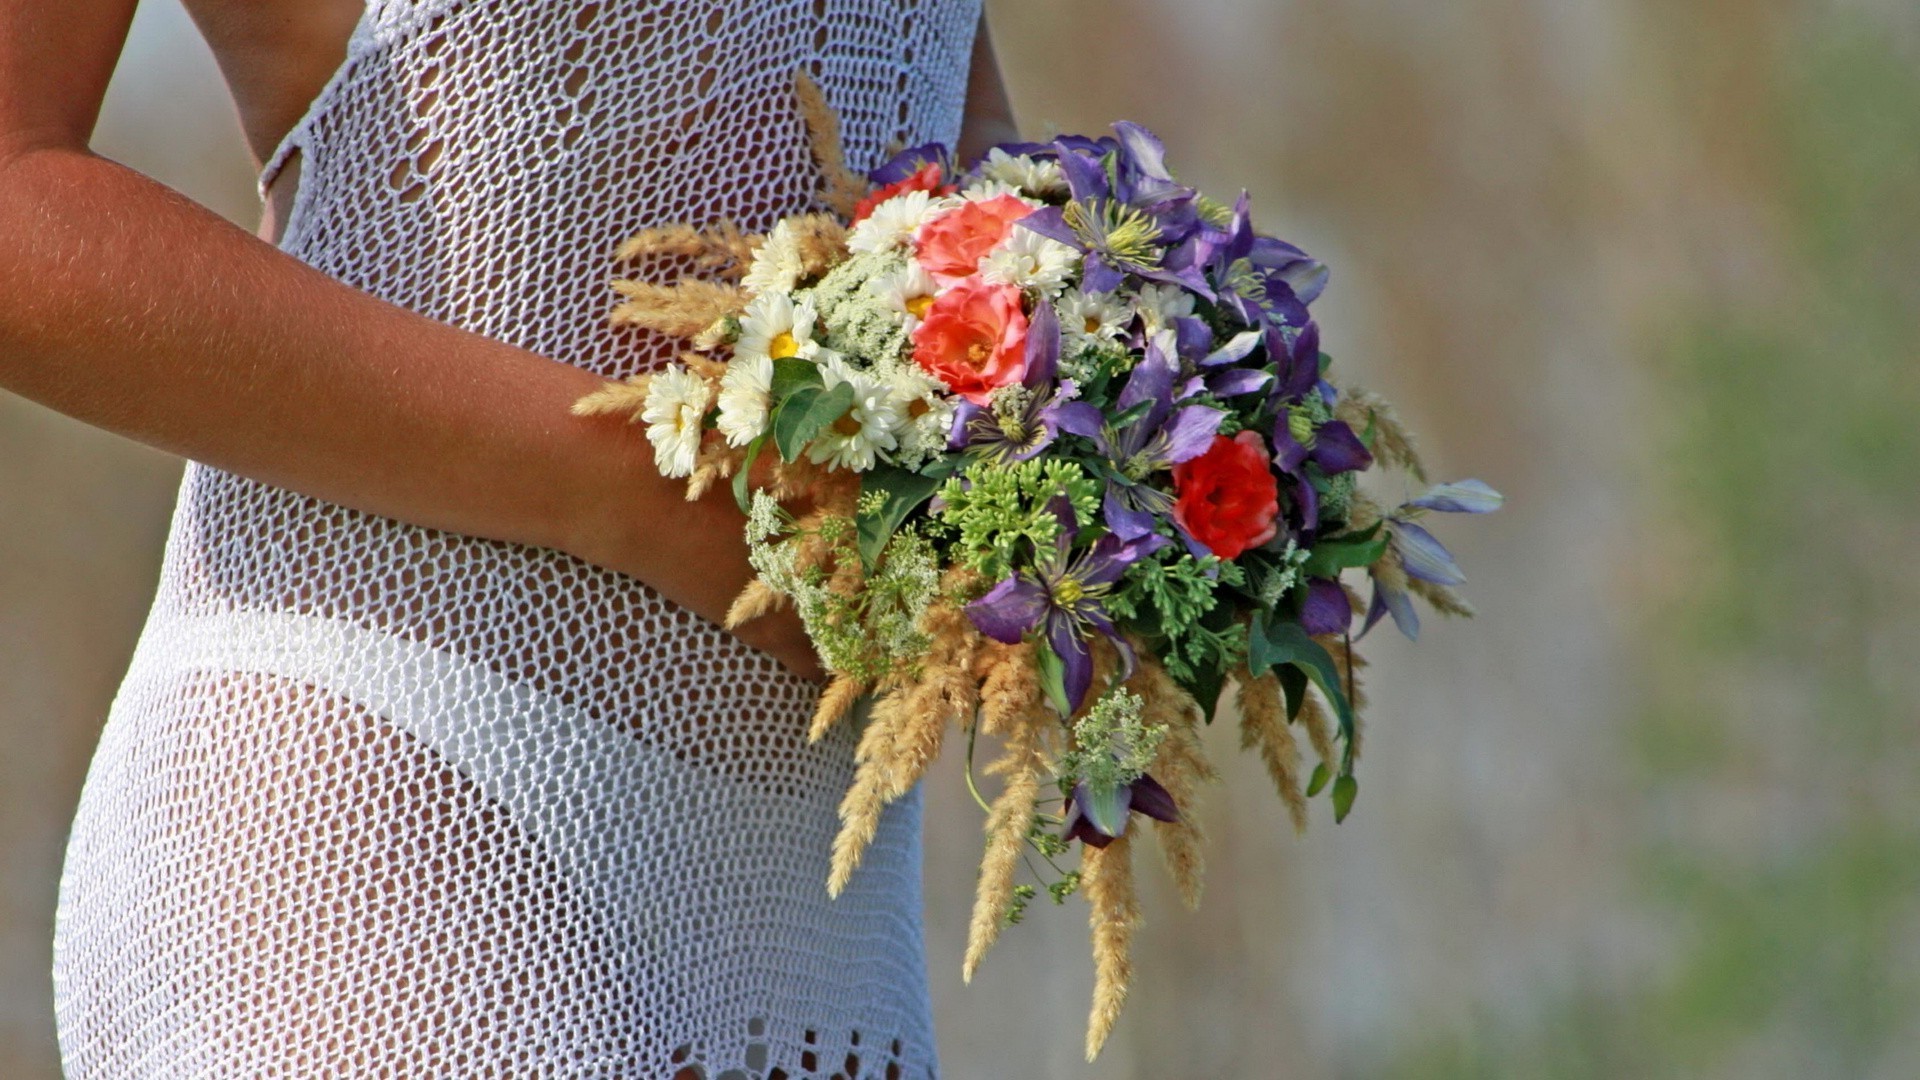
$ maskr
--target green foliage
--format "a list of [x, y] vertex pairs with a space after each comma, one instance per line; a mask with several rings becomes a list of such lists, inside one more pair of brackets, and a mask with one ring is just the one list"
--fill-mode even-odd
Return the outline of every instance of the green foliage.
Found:
[[1048, 505], [1055, 496], [1066, 496], [1082, 524], [1095, 520], [1102, 487], [1077, 464], [1059, 459], [1038, 459], [1018, 463], [975, 462], [943, 486], [941, 521], [956, 534], [957, 553], [967, 566], [992, 580], [1006, 577], [1028, 551], [1053, 544], [1060, 531], [1060, 522]]
[[1245, 586], [1245, 574], [1237, 564], [1211, 556], [1195, 559], [1180, 544], [1172, 544], [1130, 566], [1107, 601], [1108, 610], [1152, 645], [1171, 676], [1191, 693], [1210, 717], [1224, 673], [1237, 665], [1246, 652], [1245, 628], [1220, 601], [1220, 590]]

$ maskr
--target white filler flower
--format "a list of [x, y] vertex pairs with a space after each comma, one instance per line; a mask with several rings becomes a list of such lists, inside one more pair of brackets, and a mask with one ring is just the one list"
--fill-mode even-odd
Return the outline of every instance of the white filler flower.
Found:
[[692, 473], [699, 448], [704, 417], [713, 394], [705, 379], [677, 364], [657, 373], [651, 380], [641, 419], [648, 424], [647, 435], [654, 448], [657, 467], [663, 476], [670, 478], [686, 477]]

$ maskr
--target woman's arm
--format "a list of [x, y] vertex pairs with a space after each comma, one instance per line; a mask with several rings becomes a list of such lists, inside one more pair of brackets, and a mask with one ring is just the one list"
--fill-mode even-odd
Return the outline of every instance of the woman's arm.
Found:
[[[738, 513], [723, 492], [693, 505], [652, 469], [644, 442], [622, 425], [577, 421], [567, 408], [601, 381], [587, 372], [422, 317], [336, 282], [152, 181], [91, 154], [86, 145], [136, 0], [0, 0], [0, 237], [0, 386], [76, 418], [223, 469], [376, 514], [452, 531], [560, 549], [639, 578], [675, 602], [717, 622], [750, 576]], [[795, 620], [789, 614], [756, 621], [740, 635], [805, 674], [818, 676], [817, 662]]]
[[1020, 140], [1020, 136], [993, 47], [987, 16], [983, 10], [977, 31], [972, 52], [962, 130], [956, 150], [960, 163], [969, 163], [982, 156], [995, 144]]

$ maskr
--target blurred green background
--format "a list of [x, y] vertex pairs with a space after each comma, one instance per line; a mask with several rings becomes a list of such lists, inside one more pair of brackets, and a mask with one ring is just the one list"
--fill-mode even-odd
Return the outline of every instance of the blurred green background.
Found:
[[[1342, 371], [1392, 396], [1421, 433], [1437, 473], [1484, 478], [1510, 495], [1502, 515], [1445, 523], [1482, 618], [1433, 628], [1417, 648], [1379, 634], [1363, 795], [1351, 820], [1292, 835], [1256, 764], [1216, 739], [1228, 783], [1209, 792], [1210, 891], [1198, 916], [1181, 910], [1150, 859], [1139, 984], [1115, 1038], [1096, 1067], [1079, 1061], [1089, 973], [1083, 907], [1039, 905], [965, 988], [958, 977], [979, 821], [951, 766], [929, 783], [928, 944], [947, 1076], [972, 1078], [1920, 1077], [1920, 357], [1920, 5], [1891, 0], [989, 0], [1007, 78], [1029, 134], [1096, 129], [1121, 116], [1156, 128], [1185, 178], [1220, 195], [1250, 186], [1262, 224], [1325, 258], [1335, 275], [1320, 316]], [[0, 400], [0, 1076], [55, 1077], [47, 944], [65, 830], [92, 747], [150, 599], [179, 463], [10, 398]], [[232, 108], [178, 0], [146, 0], [95, 145], [249, 225], [258, 213]]]

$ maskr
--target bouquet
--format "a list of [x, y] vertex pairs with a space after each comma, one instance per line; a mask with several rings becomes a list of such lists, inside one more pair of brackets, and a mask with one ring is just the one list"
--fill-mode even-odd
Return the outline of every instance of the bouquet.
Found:
[[[1043, 886], [1056, 904], [1079, 892], [1088, 899], [1097, 981], [1086, 1046], [1090, 1061], [1110, 1031], [1130, 981], [1129, 945], [1138, 922], [1130, 852], [1146, 818], [1184, 902], [1198, 903], [1203, 855], [1193, 800], [1214, 773], [1200, 738], [1232, 683], [1242, 747], [1258, 752], [1297, 828], [1323, 789], [1342, 821], [1356, 798], [1361, 664], [1352, 643], [1385, 616], [1410, 638], [1419, 632], [1415, 596], [1442, 613], [1465, 615], [1460, 569], [1425, 524], [1432, 513], [1492, 511], [1501, 497], [1477, 480], [1428, 487], [1412, 440], [1383, 399], [1335, 380], [1310, 311], [1328, 272], [1299, 248], [1255, 230], [1245, 194], [1226, 205], [1177, 182], [1148, 130], [1120, 122], [1109, 136], [1001, 146], [963, 170], [939, 144], [904, 150], [864, 178], [843, 167], [835, 119], [804, 77], [798, 93], [824, 179], [824, 211], [787, 218], [759, 237], [726, 226], [653, 228], [627, 243], [622, 257], [679, 256], [700, 273], [669, 285], [623, 280], [614, 319], [689, 339], [680, 364], [605, 387], [575, 408], [643, 421], [662, 474], [688, 480], [689, 499], [729, 480], [745, 514], [755, 580], [731, 608], [730, 626], [792, 604], [831, 675], [810, 730], [816, 740], [869, 699], [826, 887], [836, 896], [853, 874], [887, 804], [912, 789], [954, 729], [965, 735], [968, 785], [984, 811], [986, 840], [964, 964], [966, 977]], [[977, 785], [972, 762], [982, 734], [998, 744], [991, 799]], [[1396, 472], [1419, 495], [1390, 505], [1361, 480]]]

